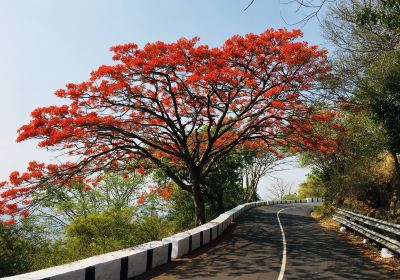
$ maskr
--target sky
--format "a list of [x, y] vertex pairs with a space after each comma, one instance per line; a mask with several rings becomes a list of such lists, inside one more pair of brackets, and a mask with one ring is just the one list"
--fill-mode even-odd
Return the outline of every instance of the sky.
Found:
[[[254, 5], [243, 11], [251, 0], [170, 0], [166, 1], [158, 0], [42, 0], [28, 1], [16, 0], [10, 1], [0, 0], [0, 94], [2, 106], [0, 112], [0, 181], [7, 179], [11, 171], [18, 170], [23, 171], [30, 160], [49, 162], [54, 161], [55, 155], [36, 147], [36, 141], [16, 143], [17, 129], [29, 121], [31, 111], [36, 108], [66, 102], [56, 98], [52, 92], [70, 82], [80, 82], [89, 78], [89, 73], [100, 65], [112, 63], [109, 48], [114, 45], [133, 42], [141, 46], [158, 40], [171, 42], [183, 37], [190, 38], [199, 35], [202, 44], [207, 44], [213, 47], [220, 45], [228, 38], [235, 34], [260, 33], [269, 28], [301, 28], [304, 33], [304, 39], [312, 44], [324, 46], [317, 19], [311, 20], [305, 27], [286, 25], [284, 19], [292, 24], [302, 16], [295, 12], [295, 6], [282, 4], [277, 0], [255, 0]], [[309, 168], [291, 168], [275, 174], [296, 187], [303, 180]], [[265, 198], [271, 179], [264, 178], [259, 185], [259, 194]]]

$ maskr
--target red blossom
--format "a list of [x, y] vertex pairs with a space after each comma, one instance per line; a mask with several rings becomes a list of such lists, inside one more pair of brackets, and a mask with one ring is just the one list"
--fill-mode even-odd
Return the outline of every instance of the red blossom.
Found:
[[22, 199], [22, 204], [25, 205], [29, 205], [31, 202], [31, 200], [27, 199], [23, 200]]
[[20, 213], [20, 216], [23, 218], [27, 218], [29, 215], [29, 211], [25, 209], [26, 210], [22, 210]]
[[143, 204], [145, 202], [146, 194], [147, 193], [144, 193], [138, 198], [137, 203], [139, 205]]
[[[216, 162], [237, 146], [264, 147], [275, 154], [282, 147], [297, 150], [318, 150], [329, 152], [335, 149], [335, 143], [326, 139], [313, 130], [315, 123], [329, 123], [332, 119], [331, 113], [316, 114], [307, 99], [313, 89], [330, 71], [325, 51], [300, 40], [301, 30], [269, 29], [260, 34], [235, 35], [219, 47], [213, 48], [199, 44], [199, 38], [183, 39], [170, 43], [160, 42], [150, 43], [141, 49], [134, 43], [112, 47], [114, 65], [104, 65], [93, 71], [87, 81], [67, 84], [65, 88], [55, 91], [56, 96], [70, 101], [68, 105], [43, 107], [35, 109], [31, 114], [31, 121], [18, 130], [18, 142], [30, 139], [39, 139], [39, 146], [71, 155], [77, 161], [58, 164], [45, 164], [32, 161], [25, 172], [11, 172], [9, 183], [0, 184], [6, 190], [1, 193], [0, 210], [10, 211], [5, 205], [20, 199], [28, 199], [35, 196], [43, 197], [43, 189], [67, 187], [85, 183], [89, 188], [99, 183], [97, 178], [106, 171], [127, 172], [126, 167], [146, 175], [152, 167], [160, 168], [180, 187], [188, 192], [200, 187], [199, 181], [186, 179], [206, 176]], [[172, 194], [172, 188], [166, 186], [154, 191], [168, 200]], [[145, 198], [141, 196], [137, 203], [143, 203]], [[139, 163], [132, 168], [132, 162]]]
[[17, 221], [13, 218], [3, 221], [3, 224], [6, 225], [10, 225], [15, 223]]

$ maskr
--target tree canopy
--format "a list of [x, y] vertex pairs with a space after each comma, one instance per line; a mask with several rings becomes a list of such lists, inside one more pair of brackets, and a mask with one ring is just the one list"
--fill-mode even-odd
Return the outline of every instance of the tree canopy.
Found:
[[17, 141], [40, 139], [38, 146], [70, 155], [75, 160], [57, 164], [48, 164], [31, 161], [25, 173], [12, 172], [9, 182], [0, 183], [6, 190], [1, 193], [0, 210], [2, 214], [15, 214], [22, 209], [21, 205], [32, 205], [29, 200], [32, 196], [40, 197], [73, 183], [83, 183], [90, 187], [96, 186], [104, 171], [122, 171], [127, 173], [135, 169], [143, 169], [143, 162], [161, 169], [180, 187], [192, 194], [195, 204], [197, 223], [204, 223], [204, 200], [201, 188], [202, 181], [213, 168], [218, 160], [223, 158], [238, 145], [265, 146], [269, 152], [277, 153], [281, 146], [329, 152], [334, 149], [334, 142], [313, 132], [313, 123], [329, 121], [334, 115], [315, 113], [308, 100], [319, 81], [327, 75], [329, 68], [325, 51], [297, 40], [301, 35], [300, 30], [270, 29], [260, 34], [236, 35], [226, 41], [222, 46], [213, 48], [198, 44], [200, 38], [182, 39], [172, 43], [157, 42], [148, 44], [141, 49], [134, 43], [112, 47], [116, 64], [109, 66], [104, 65], [92, 72], [89, 80], [78, 84], [67, 84], [65, 89], [56, 90], [57, 97], [70, 100], [68, 105], [37, 108], [31, 114], [32, 120], [18, 130], [19, 134]]

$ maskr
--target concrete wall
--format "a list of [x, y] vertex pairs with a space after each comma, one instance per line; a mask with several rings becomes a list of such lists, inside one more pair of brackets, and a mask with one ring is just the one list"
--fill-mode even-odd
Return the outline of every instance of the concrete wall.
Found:
[[243, 204], [227, 211], [208, 223], [181, 233], [165, 238], [161, 241], [155, 241], [139, 245], [139, 246], [92, 257], [67, 264], [24, 274], [3, 278], [0, 279], [17, 280], [102, 280], [124, 280], [139, 275], [156, 267], [170, 262], [172, 258], [178, 258], [209, 243], [223, 233], [236, 218], [246, 211], [255, 207], [279, 204], [304, 203], [322, 202], [322, 198], [308, 198], [304, 200], [272, 201], [261, 201]]
[[1, 279], [26, 280], [37, 279], [60, 280], [102, 280], [127, 279], [143, 273], [155, 267], [166, 263], [170, 261], [170, 252], [172, 249], [172, 244], [159, 241], [154, 241], [131, 248], [92, 257], [67, 264], [37, 271], [10, 277], [3, 278]]

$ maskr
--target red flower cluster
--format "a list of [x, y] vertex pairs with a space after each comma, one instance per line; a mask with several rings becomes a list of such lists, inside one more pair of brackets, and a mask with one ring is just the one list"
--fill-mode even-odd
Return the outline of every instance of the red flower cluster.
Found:
[[[186, 180], [187, 174], [204, 176], [221, 157], [239, 145], [247, 145], [256, 148], [261, 145], [276, 153], [282, 146], [297, 149], [309, 149], [330, 152], [335, 148], [335, 143], [314, 132], [314, 123], [330, 123], [332, 118], [330, 114], [315, 114], [306, 97], [316, 84], [330, 72], [325, 51], [298, 40], [302, 33], [298, 30], [270, 29], [260, 34], [236, 35], [226, 41], [221, 47], [213, 48], [199, 44], [199, 38], [181, 39], [173, 43], [155, 42], [140, 48], [134, 43], [113, 47], [115, 65], [108, 66], [104, 65], [91, 73], [90, 79], [81, 83], [69, 84], [55, 93], [58, 97], [70, 100], [68, 105], [43, 107], [33, 111], [31, 121], [19, 129], [17, 141], [39, 139], [39, 146], [69, 154], [75, 158], [77, 162], [56, 165], [31, 162], [26, 172], [12, 172], [9, 183], [0, 183], [2, 188], [0, 210], [4, 213], [11, 210], [7, 207], [16, 201], [42, 195], [41, 189], [69, 186], [78, 183], [94, 186], [104, 171], [126, 172], [127, 166], [141, 159], [162, 170], [181, 188], [188, 190], [192, 187]], [[171, 198], [172, 188], [166, 187], [152, 191], [167, 199]], [[147, 174], [150, 165], [146, 166], [134, 166], [138, 173]], [[90, 183], [84, 178], [91, 178]], [[140, 198], [138, 203], [145, 200]]]
[[139, 205], [143, 204], [145, 201], [147, 196], [151, 194], [159, 195], [161, 197], [165, 200], [167, 201], [170, 200], [173, 194], [173, 188], [172, 184], [166, 184], [162, 186], [151, 186], [149, 187], [149, 191], [147, 192], [142, 193], [140, 197], [138, 198], [137, 203]]
[[15, 223], [17, 221], [13, 218], [3, 221], [3, 224], [6, 225], [10, 225]]

